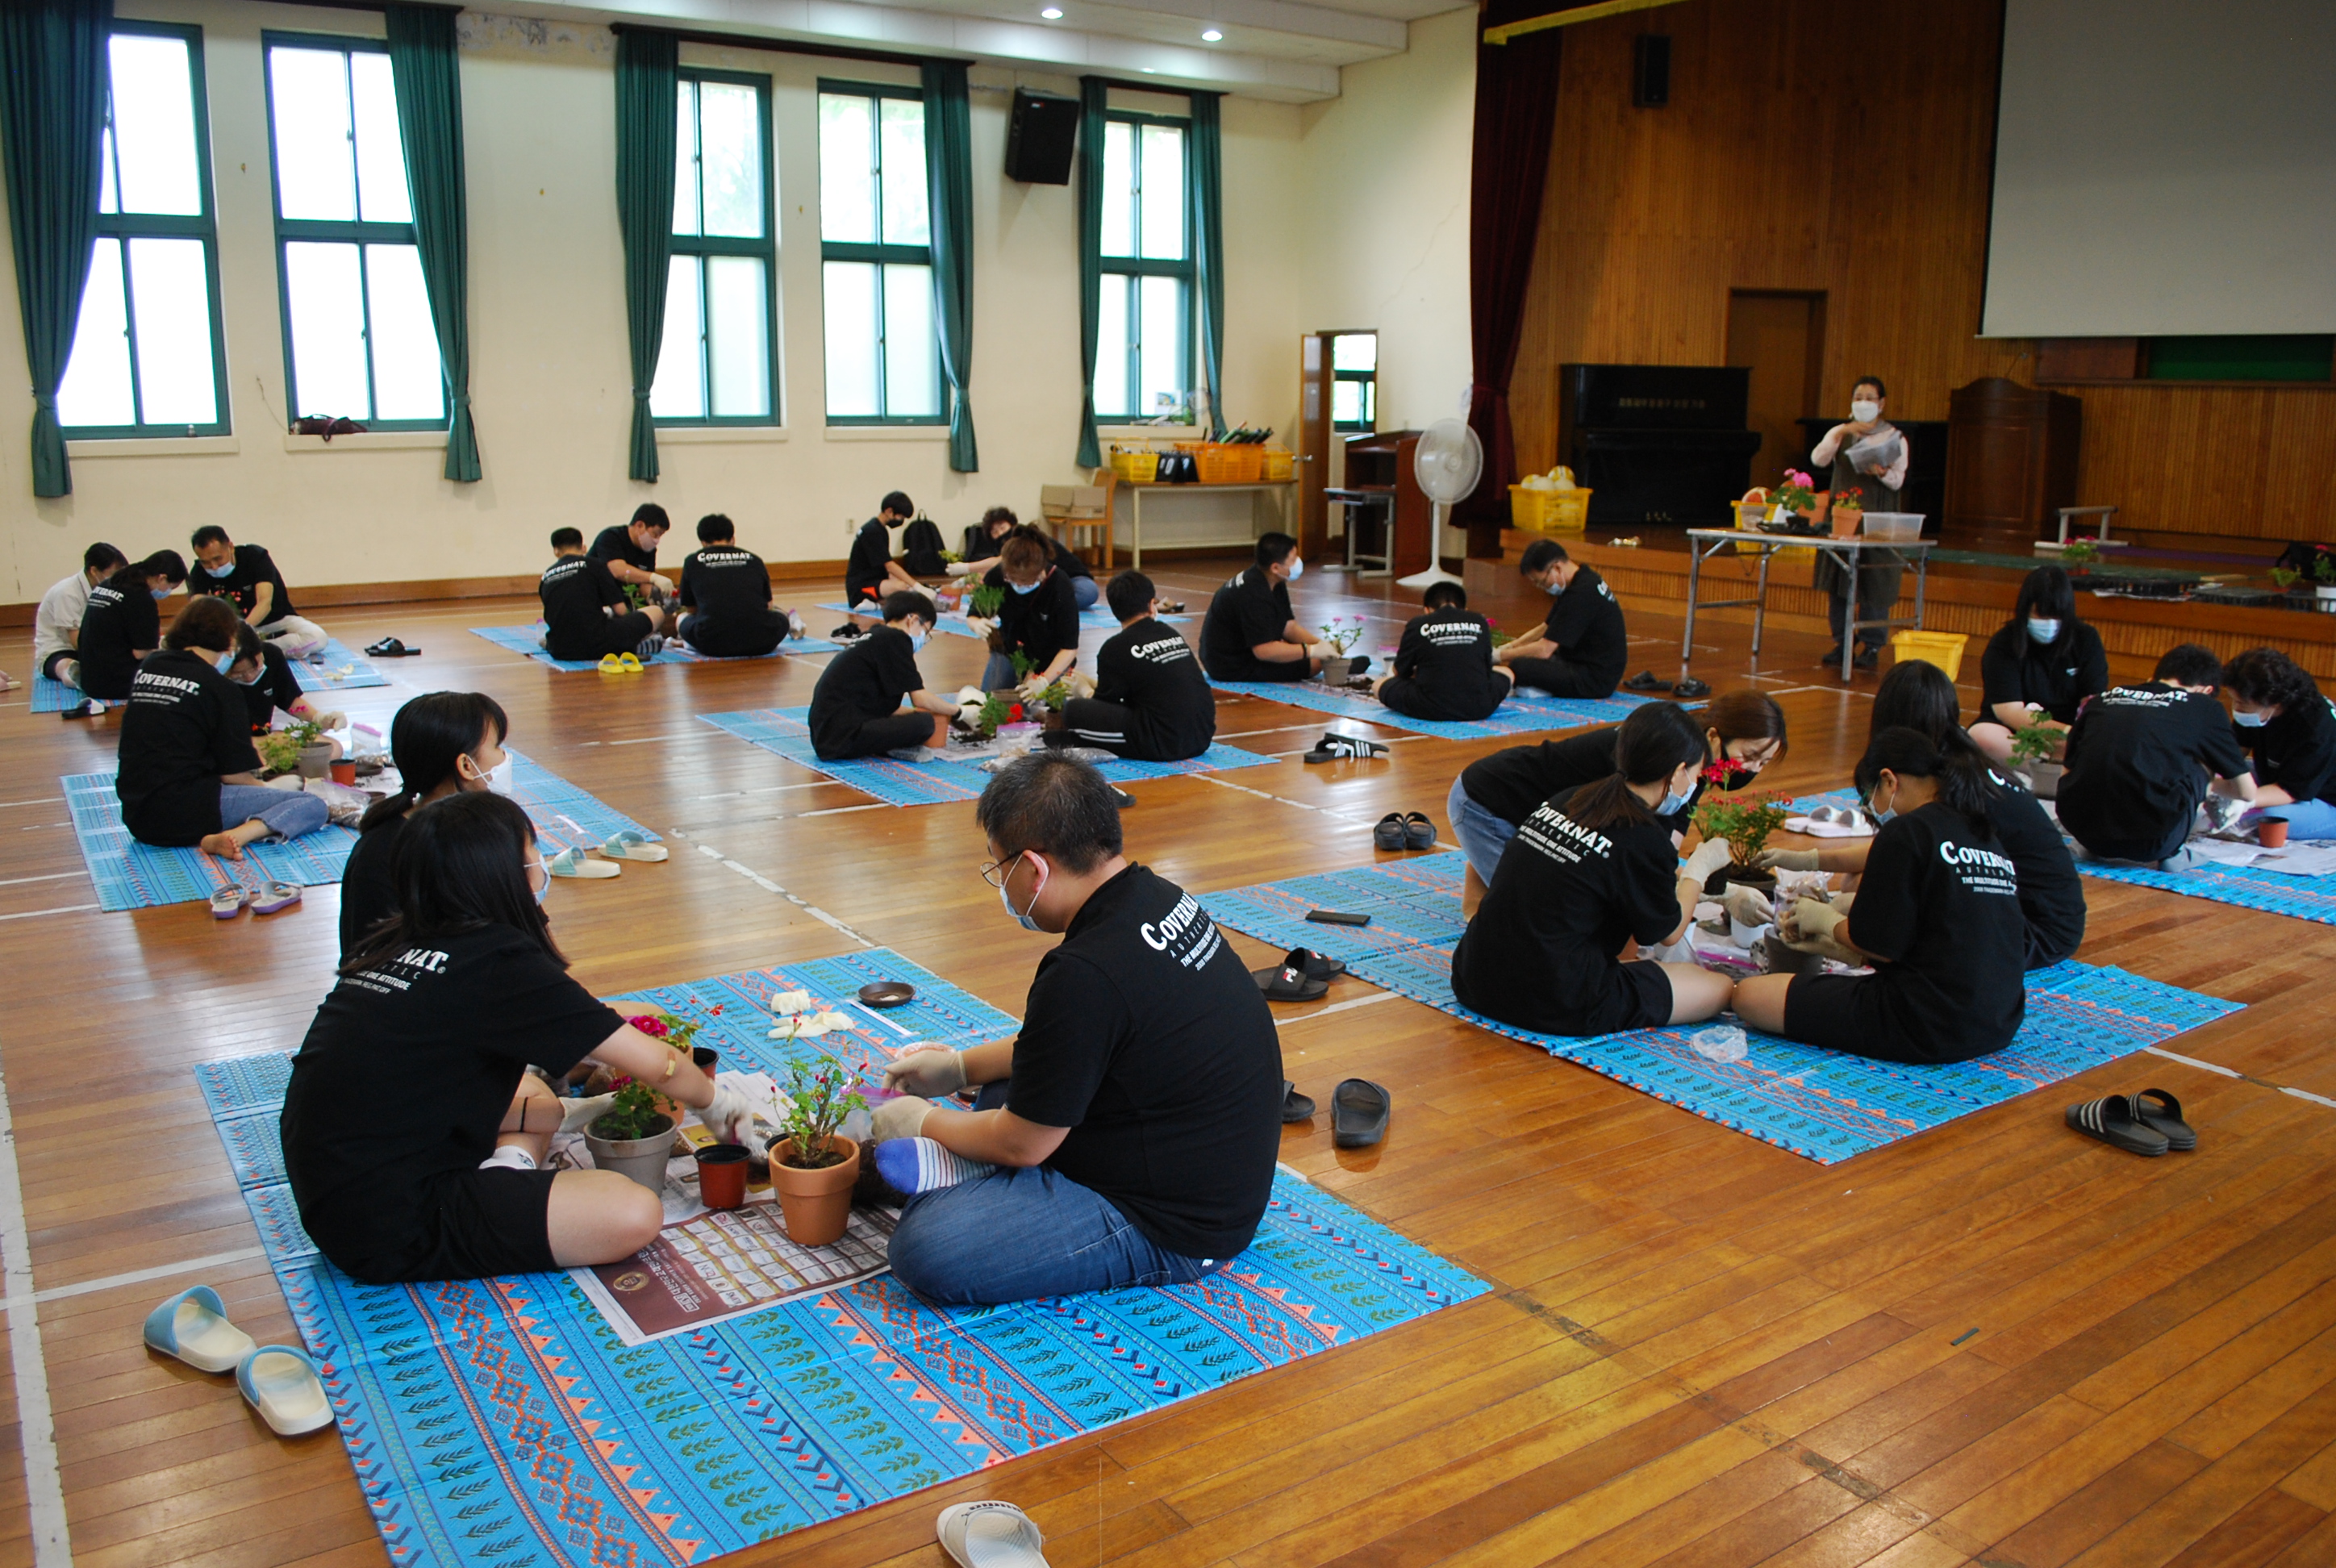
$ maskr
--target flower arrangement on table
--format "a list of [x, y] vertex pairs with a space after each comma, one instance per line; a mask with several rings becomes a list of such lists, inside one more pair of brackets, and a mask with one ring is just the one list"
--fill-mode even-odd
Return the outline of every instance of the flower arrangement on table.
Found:
[[2097, 564], [2101, 559], [2101, 550], [2098, 541], [2090, 536], [2081, 536], [2069, 541], [2061, 552], [2060, 557], [2063, 566]]
[[[793, 1157], [780, 1162], [798, 1169], [820, 1169], [840, 1164], [843, 1156], [831, 1146], [835, 1135], [848, 1115], [867, 1105], [851, 1076], [833, 1062], [823, 1062], [816, 1068], [799, 1061], [789, 1065], [780, 1129], [780, 1141], [793, 1144]], [[778, 1144], [773, 1144], [773, 1157], [778, 1160]]]
[[1368, 624], [1364, 617], [1357, 615], [1349, 617], [1333, 616], [1317, 630], [1321, 642], [1334, 648], [1338, 657], [1348, 657], [1354, 644], [1361, 638]]
[[[1758, 855], [1789, 814], [1782, 798], [1770, 793], [1747, 793], [1732, 795], [1710, 795], [1696, 807], [1692, 821], [1706, 840], [1721, 839], [1728, 845], [1731, 867], [1747, 872], [1756, 870]], [[1704, 767], [1699, 776], [1708, 786], [1724, 783], [1731, 770], [1725, 759]]]
[[1854, 512], [1863, 514], [1863, 487], [1851, 486], [1846, 489], [1832, 492], [1831, 508], [1835, 512]]
[[1795, 513], [1813, 511], [1816, 502], [1814, 478], [1809, 472], [1787, 469], [1776, 485], [1770, 487], [1767, 498], [1773, 506], [1780, 506], [1786, 511]]

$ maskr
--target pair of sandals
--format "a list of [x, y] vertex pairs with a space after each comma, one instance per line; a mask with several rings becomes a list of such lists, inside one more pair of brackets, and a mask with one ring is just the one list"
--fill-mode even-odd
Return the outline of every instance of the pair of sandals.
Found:
[[1712, 690], [1710, 685], [1692, 677], [1684, 677], [1676, 684], [1660, 679], [1650, 670], [1643, 670], [1637, 675], [1621, 683], [1621, 689], [1641, 694], [1669, 693], [1679, 698], [1691, 700], [1708, 696]]
[[2170, 1152], [2194, 1152], [2197, 1144], [2196, 1133], [2184, 1120], [2181, 1103], [2167, 1091], [2151, 1087], [2133, 1096], [2114, 1096], [2067, 1107], [2063, 1116], [2067, 1125], [2078, 1133], [2129, 1153], [2146, 1157], [2157, 1157]]
[[[1391, 1115], [1391, 1096], [1385, 1086], [1371, 1080], [1350, 1078], [1340, 1081], [1332, 1096], [1334, 1145], [1342, 1148], [1371, 1147], [1384, 1140]], [[1297, 1093], [1293, 1081], [1284, 1080], [1281, 1120], [1285, 1125], [1309, 1122], [1317, 1111], [1315, 1100]]]
[[151, 1349], [180, 1359], [205, 1373], [234, 1373], [240, 1394], [280, 1437], [300, 1436], [333, 1424], [336, 1417], [315, 1362], [304, 1350], [289, 1346], [260, 1346], [228, 1319], [221, 1297], [210, 1287], [199, 1285], [159, 1303], [145, 1320], [141, 1337]]
[[305, 891], [297, 885], [278, 881], [270, 881], [256, 886], [238, 881], [215, 891], [209, 901], [214, 920], [233, 919], [248, 907], [256, 916], [276, 913], [300, 902]]
[[642, 833], [628, 828], [612, 835], [597, 847], [602, 860], [589, 859], [582, 847], [573, 845], [547, 859], [544, 863], [550, 876], [586, 880], [605, 880], [621, 875], [621, 867], [612, 862], [628, 861], [647, 863], [667, 862], [670, 852], [666, 845], [649, 842]]
[[409, 648], [395, 637], [387, 637], [363, 649], [364, 654], [370, 657], [400, 657], [419, 656], [421, 649], [414, 648]]
[[1365, 760], [1387, 755], [1388, 747], [1384, 744], [1362, 737], [1326, 732], [1314, 746], [1303, 755], [1303, 761], [1309, 765], [1323, 764], [1340, 759]]
[[1382, 818], [1373, 830], [1374, 842], [1378, 849], [1389, 851], [1424, 851], [1433, 848], [1436, 842], [1436, 831], [1432, 821], [1422, 813], [1413, 812], [1406, 813], [1391, 813]]
[[1252, 971], [1252, 977], [1261, 993], [1272, 1001], [1311, 1001], [1326, 994], [1329, 979], [1348, 972], [1345, 962], [1301, 947], [1290, 950], [1280, 965]]

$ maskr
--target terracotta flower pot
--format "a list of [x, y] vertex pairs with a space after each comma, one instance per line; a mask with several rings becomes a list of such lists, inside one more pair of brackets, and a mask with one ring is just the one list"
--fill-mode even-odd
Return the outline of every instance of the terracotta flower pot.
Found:
[[607, 1139], [588, 1127], [584, 1136], [597, 1169], [613, 1171], [659, 1194], [664, 1191], [666, 1167], [669, 1160], [675, 1123], [668, 1117], [659, 1117], [660, 1125], [646, 1136], [628, 1139]]
[[1833, 535], [1837, 538], [1852, 537], [1857, 533], [1863, 520], [1863, 510], [1835, 506], [1830, 510], [1829, 518]]
[[807, 1170], [790, 1164], [797, 1150], [792, 1138], [774, 1145], [770, 1176], [779, 1198], [789, 1239], [803, 1246], [829, 1246], [843, 1235], [849, 1221], [852, 1193], [861, 1165], [860, 1145], [838, 1134], [830, 1139], [829, 1149], [842, 1152], [844, 1158], [828, 1166]]
[[337, 760], [329, 764], [329, 772], [332, 782], [346, 785], [354, 786], [356, 781], [355, 765], [354, 761]]
[[735, 1210], [744, 1205], [751, 1153], [744, 1145], [718, 1143], [700, 1148], [694, 1153], [698, 1173], [701, 1199], [708, 1209]]
[[2258, 844], [2264, 849], [2278, 849], [2286, 846], [2290, 831], [2289, 820], [2283, 817], [2266, 815], [2259, 820], [2256, 826]]

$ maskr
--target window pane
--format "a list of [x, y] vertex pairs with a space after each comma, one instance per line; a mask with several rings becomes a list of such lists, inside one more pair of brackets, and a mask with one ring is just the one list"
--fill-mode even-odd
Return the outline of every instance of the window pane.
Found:
[[871, 416], [879, 414], [877, 371], [877, 267], [869, 263], [831, 261], [823, 264], [823, 295], [827, 413], [832, 416]]
[[386, 54], [361, 51], [349, 56], [362, 217], [365, 221], [405, 223], [413, 220], [391, 68]]
[[684, 79], [677, 83], [676, 162], [672, 233], [696, 236], [702, 233], [700, 215], [696, 110], [696, 83]]
[[366, 248], [365, 268], [370, 306], [370, 337], [378, 417], [389, 420], [438, 420], [446, 416], [442, 366], [417, 248], [410, 245], [371, 245]]
[[877, 239], [875, 204], [873, 100], [839, 93], [820, 95], [820, 131], [822, 237], [840, 242], [871, 243]]
[[704, 326], [700, 267], [702, 259], [696, 256], [676, 256], [670, 258], [666, 310], [659, 357], [651, 395], [651, 414], [657, 419], [702, 419], [706, 413], [701, 350]]
[[284, 248], [284, 283], [291, 330], [296, 396], [293, 416], [372, 418], [372, 407], [365, 366], [365, 333], [357, 248], [353, 244], [289, 242]]
[[275, 47], [269, 54], [276, 170], [280, 215], [294, 219], [348, 220], [356, 216], [346, 56], [337, 52]]
[[1372, 371], [1376, 369], [1376, 333], [1359, 333], [1337, 336], [1332, 339], [1333, 371]]
[[1098, 326], [1094, 390], [1094, 397], [1097, 417], [1127, 418], [1133, 411], [1128, 407], [1129, 363], [1128, 298], [1132, 280], [1124, 275], [1104, 274], [1100, 280]]
[[1139, 411], [1149, 415], [1173, 408], [1186, 386], [1183, 340], [1183, 279], [1149, 276], [1140, 279], [1142, 331], [1138, 387]]
[[1335, 424], [1355, 424], [1362, 421], [1362, 382], [1340, 380], [1334, 382], [1332, 394], [1332, 419]]
[[1101, 254], [1107, 256], [1131, 256], [1134, 254], [1134, 127], [1123, 122], [1107, 122], [1105, 129], [1105, 161], [1101, 223]]
[[214, 379], [208, 271], [203, 241], [192, 239], [139, 238], [129, 241], [130, 279], [138, 327], [135, 343], [143, 423], [153, 424], [210, 424], [218, 420], [217, 390]]
[[110, 39], [112, 129], [119, 166], [121, 211], [194, 216], [201, 213], [189, 48], [184, 39], [118, 34]]
[[706, 261], [709, 326], [707, 339], [713, 414], [718, 417], [761, 417], [770, 413], [766, 305], [768, 297], [764, 260], [755, 257], [707, 257]]
[[764, 233], [761, 114], [757, 89], [735, 83], [707, 83], [699, 85], [703, 152], [704, 232], [710, 235], [760, 239]]
[[1149, 258], [1179, 259], [1184, 258], [1184, 203], [1183, 133], [1177, 128], [1147, 125], [1142, 128], [1141, 216], [1143, 255]]
[[886, 244], [924, 246], [930, 243], [925, 156], [923, 103], [920, 101], [886, 98], [880, 101], [881, 152], [882, 238]]
[[885, 315], [885, 413], [893, 417], [930, 417], [940, 414], [938, 355], [933, 319], [932, 274], [930, 267], [896, 264], [883, 268]]
[[56, 397], [56, 417], [66, 427], [126, 425], [135, 424], [120, 241], [102, 237], [96, 241], [71, 355]]
[[99, 209], [100, 214], [111, 214], [120, 211], [116, 176], [113, 137], [110, 125], [102, 134], [101, 150], [101, 185]]

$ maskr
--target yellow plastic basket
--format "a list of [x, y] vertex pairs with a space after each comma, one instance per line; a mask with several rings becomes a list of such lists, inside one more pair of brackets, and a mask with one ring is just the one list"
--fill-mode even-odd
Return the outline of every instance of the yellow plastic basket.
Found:
[[1200, 482], [1205, 483], [1255, 483], [1260, 482], [1263, 448], [1255, 444], [1207, 443], [1198, 447], [1197, 468]]
[[1581, 534], [1585, 531], [1587, 508], [1592, 491], [1586, 489], [1562, 491], [1530, 489], [1521, 485], [1511, 485], [1512, 523], [1517, 529], [1554, 533]]
[[1266, 482], [1285, 482], [1293, 479], [1295, 471], [1295, 455], [1288, 450], [1276, 447], [1264, 447], [1262, 451], [1261, 479]]
[[1958, 677], [1961, 661], [1969, 639], [1966, 635], [1908, 629], [1893, 633], [1891, 639], [1894, 664], [1913, 661], [1928, 662], [1942, 669], [1952, 680]]
[[1159, 453], [1146, 447], [1130, 447], [1114, 446], [1110, 455], [1110, 467], [1123, 482], [1133, 483], [1149, 483], [1156, 481]]
[[[1739, 531], [1760, 531], [1760, 524], [1772, 509], [1773, 503], [1766, 501], [1757, 502], [1737, 501], [1732, 504], [1736, 514], [1736, 525]], [[1771, 554], [1775, 561], [1813, 560], [1816, 552], [1813, 547], [1799, 545], [1777, 547]]]

